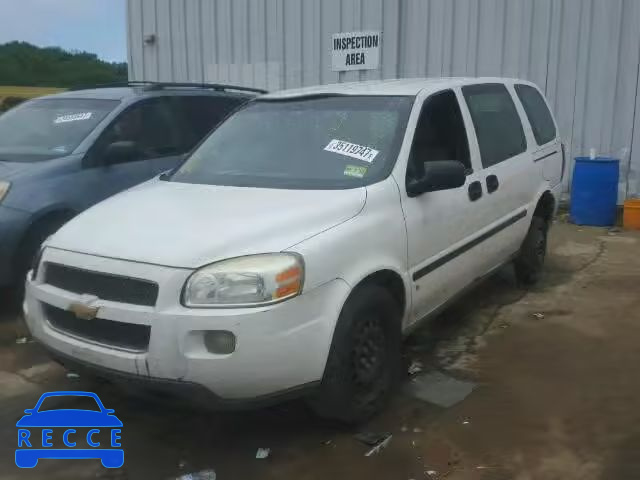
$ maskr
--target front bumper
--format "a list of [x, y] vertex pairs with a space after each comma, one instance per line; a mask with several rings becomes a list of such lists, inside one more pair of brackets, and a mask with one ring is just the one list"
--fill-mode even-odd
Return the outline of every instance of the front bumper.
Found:
[[[157, 385], [169, 383], [174, 387], [202, 386], [224, 402], [249, 401], [318, 382], [322, 377], [336, 321], [348, 290], [347, 284], [340, 280], [331, 281], [283, 303], [265, 307], [236, 309], [188, 309], [179, 304], [179, 293], [192, 270], [171, 268], [104, 258], [47, 248], [37, 279], [27, 281], [27, 322], [33, 336], [58, 355], [87, 366], [110, 371], [131, 378], [137, 378]], [[74, 336], [53, 327], [47, 317], [46, 304], [66, 311], [71, 303], [82, 301], [81, 295], [59, 289], [43, 282], [47, 261], [94, 271], [151, 280], [160, 285], [156, 306], [150, 307], [99, 300], [94, 305], [99, 307], [98, 318], [151, 326], [148, 347], [142, 351], [134, 351], [110, 346]], [[204, 345], [204, 333], [213, 330], [231, 331], [237, 339], [234, 353], [223, 355], [210, 353]]]
[[0, 205], [0, 287], [8, 286], [14, 283], [16, 273], [12, 270], [15, 263], [15, 255], [21, 239], [29, 226], [30, 214]]
[[265, 395], [254, 397], [238, 399], [226, 399], [220, 397], [204, 386], [190, 381], [164, 379], [130, 374], [98, 365], [83, 362], [44, 346], [51, 358], [60, 364], [65, 368], [81, 375], [87, 374], [113, 382], [125, 390], [138, 396], [160, 403], [187, 405], [207, 410], [240, 410], [267, 407], [288, 400], [302, 397], [313, 393], [320, 382], [318, 381]]

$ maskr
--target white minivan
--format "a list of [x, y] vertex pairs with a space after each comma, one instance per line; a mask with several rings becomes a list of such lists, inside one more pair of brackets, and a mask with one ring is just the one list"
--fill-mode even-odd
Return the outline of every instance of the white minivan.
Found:
[[211, 404], [234, 405], [304, 394], [318, 414], [354, 423], [368, 418], [383, 406], [401, 373], [401, 337], [506, 262], [514, 261], [517, 278], [527, 285], [537, 280], [545, 257], [547, 232], [558, 203], [564, 167], [564, 151], [551, 113], [538, 87], [526, 81], [497, 78], [411, 79], [321, 86], [266, 94], [237, 111], [203, 141], [179, 168], [112, 198], [76, 217], [46, 242], [27, 282], [26, 318], [32, 334], [63, 364], [88, 368], [96, 373], [193, 396], [205, 393]]

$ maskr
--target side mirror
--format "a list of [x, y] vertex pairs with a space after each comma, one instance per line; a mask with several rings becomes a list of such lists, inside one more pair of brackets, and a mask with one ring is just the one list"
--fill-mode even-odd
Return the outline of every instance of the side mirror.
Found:
[[113, 409], [105, 409], [104, 413], [109, 415], [114, 413], [116, 411]]
[[128, 162], [137, 159], [135, 158], [141, 154], [136, 143], [132, 141], [118, 141], [108, 145], [104, 151], [102, 159], [104, 165], [108, 165]]
[[427, 192], [446, 190], [460, 187], [464, 185], [466, 181], [466, 174], [464, 165], [460, 161], [447, 160], [445, 161], [432, 161], [424, 163], [424, 176], [420, 179], [411, 181], [407, 185], [407, 192], [410, 197], [415, 197]]
[[31, 414], [33, 413], [33, 409], [25, 409], [24, 412], [26, 414]]

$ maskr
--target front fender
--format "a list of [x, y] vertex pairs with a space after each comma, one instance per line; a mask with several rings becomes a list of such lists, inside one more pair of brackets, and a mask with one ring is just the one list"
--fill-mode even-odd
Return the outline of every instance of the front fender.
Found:
[[361, 212], [349, 220], [335, 227], [287, 249], [301, 254], [305, 262], [305, 289], [314, 287], [335, 279], [343, 279], [352, 290], [364, 279], [374, 273], [383, 270], [389, 270], [399, 275], [405, 285], [406, 311], [409, 311], [411, 302], [411, 288], [407, 265], [407, 244], [406, 229], [397, 184], [390, 176], [387, 180], [367, 187], [367, 200]]

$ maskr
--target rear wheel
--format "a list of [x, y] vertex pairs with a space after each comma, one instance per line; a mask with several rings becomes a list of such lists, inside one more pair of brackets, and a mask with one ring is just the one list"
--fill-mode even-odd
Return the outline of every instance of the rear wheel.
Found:
[[518, 282], [524, 285], [533, 285], [539, 280], [545, 260], [547, 248], [547, 243], [548, 223], [542, 217], [534, 216], [531, 223], [529, 230], [522, 245], [520, 253], [514, 262], [515, 271]]
[[318, 393], [310, 402], [312, 409], [320, 416], [339, 420], [348, 423], [358, 423], [368, 419], [384, 407], [399, 377], [401, 358], [400, 308], [387, 290], [379, 286], [371, 284], [360, 287], [349, 298], [339, 317], [321, 385]]

